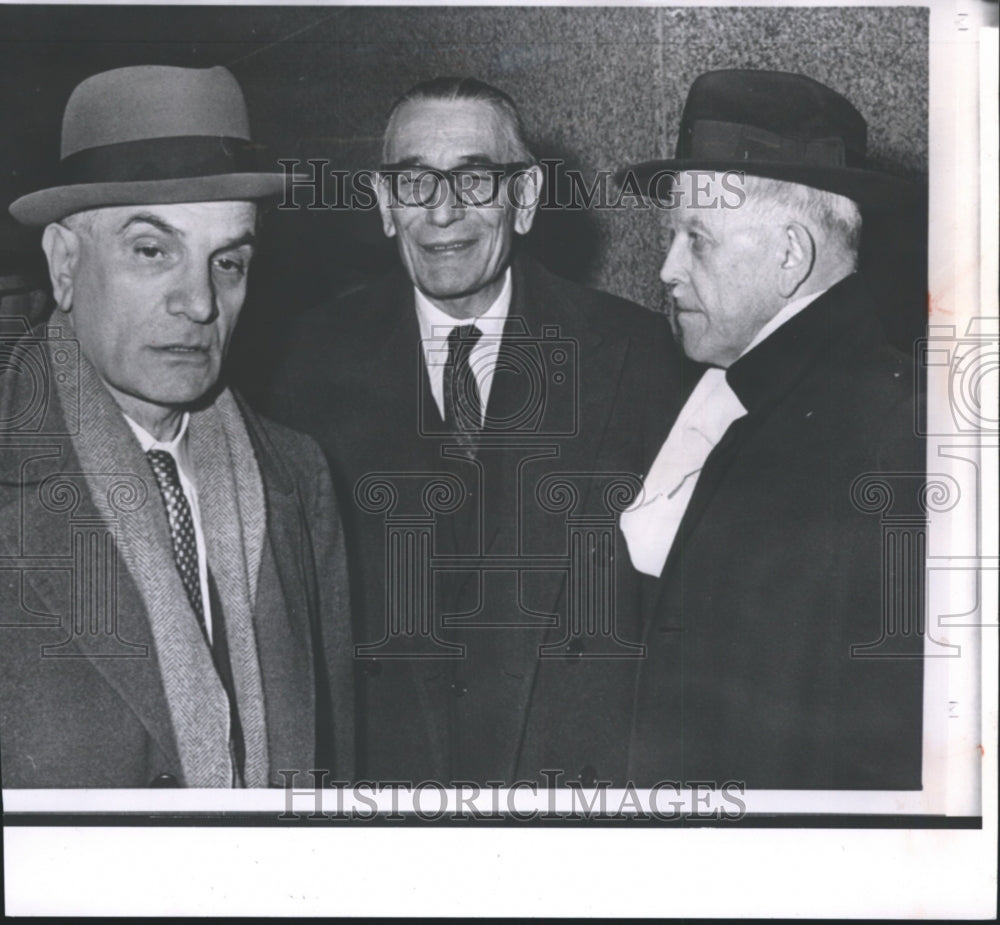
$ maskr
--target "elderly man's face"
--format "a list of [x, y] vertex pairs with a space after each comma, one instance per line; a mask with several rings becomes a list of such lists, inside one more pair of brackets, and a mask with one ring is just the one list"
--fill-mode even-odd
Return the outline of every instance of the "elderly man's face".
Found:
[[[474, 317], [487, 310], [502, 288], [502, 275], [508, 264], [515, 234], [526, 234], [534, 218], [540, 172], [535, 167], [529, 176], [504, 182], [496, 204], [479, 206], [459, 204], [453, 192], [443, 190], [430, 206], [404, 205], [392, 201], [387, 180], [380, 183], [380, 206], [385, 234], [397, 237], [401, 258], [414, 284], [441, 309], [457, 318]], [[442, 170], [471, 165], [511, 163], [515, 158], [497, 111], [488, 103], [464, 100], [421, 100], [407, 103], [396, 113], [385, 155], [389, 163]], [[513, 196], [508, 186], [520, 184]], [[513, 199], [529, 204], [518, 208]]]
[[[782, 306], [777, 279], [783, 253], [780, 222], [767, 219], [750, 197], [738, 208], [720, 208], [728, 192], [720, 186], [721, 175], [706, 188], [704, 175], [696, 179], [701, 188], [696, 202], [690, 194], [694, 177], [682, 173], [678, 183], [679, 205], [667, 213], [672, 241], [659, 276], [671, 291], [670, 317], [674, 332], [686, 354], [694, 360], [725, 368], [737, 359], [758, 332]], [[718, 205], [704, 207], [713, 201]]]
[[67, 313], [81, 348], [127, 415], [143, 424], [200, 399], [218, 381], [221, 365], [245, 297], [248, 269], [253, 251], [256, 205], [236, 201], [103, 208], [69, 221], [70, 230], [55, 228], [66, 247], [49, 256], [59, 305]]

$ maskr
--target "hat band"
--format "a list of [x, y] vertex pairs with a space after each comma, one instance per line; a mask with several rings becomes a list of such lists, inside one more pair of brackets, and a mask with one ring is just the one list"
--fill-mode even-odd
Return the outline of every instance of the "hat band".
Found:
[[250, 142], [242, 138], [226, 136], [180, 136], [129, 141], [83, 149], [62, 159], [59, 169], [62, 183], [66, 185], [125, 182], [144, 182], [238, 173], [256, 172], [256, 157]]
[[[752, 125], [710, 120], [695, 120], [679, 143], [677, 158], [700, 158], [706, 160], [724, 160], [746, 162], [767, 162], [822, 167], [844, 167], [849, 160], [842, 137], [836, 136], [805, 140], [785, 136]], [[688, 150], [682, 153], [681, 147]]]

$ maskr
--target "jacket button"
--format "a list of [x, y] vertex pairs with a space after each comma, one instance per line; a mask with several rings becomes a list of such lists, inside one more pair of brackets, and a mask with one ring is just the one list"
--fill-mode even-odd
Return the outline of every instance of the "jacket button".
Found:
[[149, 786], [153, 788], [171, 788], [179, 786], [177, 780], [174, 775], [167, 773], [161, 773], [153, 778], [150, 782]]
[[450, 688], [454, 696], [459, 697], [464, 696], [468, 690], [467, 684], [461, 680], [456, 680], [451, 683]]
[[579, 781], [582, 786], [588, 788], [596, 787], [597, 783], [597, 770], [591, 765], [585, 765], [579, 773]]
[[573, 637], [567, 645], [566, 649], [567, 653], [574, 656], [578, 656], [582, 655], [585, 649], [584, 643], [580, 637]]
[[363, 670], [366, 676], [370, 678], [378, 677], [382, 671], [382, 664], [376, 659], [368, 659], [363, 666]]

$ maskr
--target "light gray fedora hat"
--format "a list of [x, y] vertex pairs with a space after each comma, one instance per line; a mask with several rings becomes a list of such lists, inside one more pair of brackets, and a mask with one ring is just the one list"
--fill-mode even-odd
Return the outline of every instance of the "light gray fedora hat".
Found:
[[106, 206], [230, 200], [256, 200], [281, 193], [287, 180], [283, 173], [257, 171], [255, 149], [251, 143], [246, 105], [241, 89], [232, 74], [224, 67], [188, 68], [161, 66], [136, 66], [110, 70], [87, 78], [76, 87], [67, 103], [63, 120], [57, 185], [25, 195], [9, 206], [12, 216], [25, 225], [42, 226], [76, 212]]

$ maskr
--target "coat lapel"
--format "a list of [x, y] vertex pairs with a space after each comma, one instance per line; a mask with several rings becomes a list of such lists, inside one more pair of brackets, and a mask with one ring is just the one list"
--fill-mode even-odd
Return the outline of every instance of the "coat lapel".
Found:
[[[621, 470], [622, 444], [640, 432], [643, 409], [623, 401], [619, 387], [629, 362], [629, 339], [581, 314], [582, 308], [569, 302], [563, 289], [540, 268], [515, 261], [511, 308], [490, 394], [484, 441], [496, 448], [478, 454], [485, 476], [483, 555], [488, 558], [507, 556], [569, 556], [568, 516], [602, 512], [604, 475]], [[492, 658], [503, 668], [503, 709], [494, 712], [492, 735], [495, 741], [522, 742], [543, 645], [557, 643], [567, 634], [566, 572], [559, 568], [519, 574], [514, 592], [505, 586], [500, 617], [525, 620], [515, 612], [519, 608], [535, 616], [535, 626], [478, 632], [496, 633]], [[563, 475], [580, 491], [574, 509], [560, 516], [543, 512], [535, 492], [546, 475]], [[497, 603], [485, 584], [489, 579], [470, 571], [461, 578], [460, 598], [467, 606], [472, 601], [471, 582], [478, 578], [480, 604]], [[513, 751], [505, 774], [514, 775], [520, 747]], [[531, 376], [536, 368], [543, 376], [541, 394]], [[509, 430], [509, 421], [526, 421], [520, 432]], [[537, 419], [531, 417], [532, 401], [538, 406]], [[559, 350], [568, 358], [557, 364]], [[497, 575], [510, 583], [512, 574]], [[488, 640], [471, 639], [483, 646]]]
[[[514, 263], [512, 302], [489, 399], [487, 420], [495, 423], [487, 428], [483, 439], [499, 448], [482, 455], [496, 472], [484, 474], [498, 488], [488, 489], [482, 503], [485, 515], [482, 550], [484, 556], [527, 554], [533, 549], [551, 555], [566, 551], [566, 524], [562, 518], [547, 518], [534, 524], [544, 535], [526, 536], [528, 524], [521, 505], [538, 505], [535, 493], [537, 470], [574, 474], [581, 490], [577, 512], [591, 509], [598, 479], [586, 477], [612, 471], [611, 460], [622, 457], [617, 442], [637, 425], [631, 418], [635, 410], [620, 406], [619, 385], [628, 360], [628, 339], [586, 323], [558, 285], [544, 271], [521, 260]], [[539, 610], [554, 610], [565, 576], [554, 571], [539, 577], [535, 595]], [[553, 363], [554, 352], [565, 349], [568, 360]], [[511, 432], [510, 421], [524, 421], [523, 429]], [[579, 439], [584, 430], [588, 439]]]
[[[364, 373], [364, 382], [376, 382], [373, 407], [382, 413], [370, 423], [377, 436], [366, 434], [358, 444], [377, 451], [360, 477], [383, 472], [419, 477], [451, 472], [467, 482], [472, 464], [442, 454], [442, 448], [450, 442], [429, 385], [412, 285], [404, 274], [398, 274], [384, 303], [363, 328], [362, 339], [370, 340], [369, 367]], [[398, 686], [416, 694], [408, 709], [422, 728], [429, 768], [447, 768], [448, 746], [435, 693], [444, 669], [439, 659], [401, 658], [388, 670], [403, 676]], [[454, 514], [435, 516], [435, 553], [444, 554], [469, 551], [464, 538], [477, 522], [470, 498]], [[356, 632], [356, 638], [367, 643], [376, 642], [387, 631], [384, 598], [380, 597], [369, 603], [368, 624]], [[442, 614], [451, 610], [457, 576], [451, 575], [435, 584], [433, 623], [440, 632]], [[370, 556], [378, 556], [375, 548], [369, 550]]]
[[[159, 663], [148, 618], [139, 593], [119, 557], [117, 561], [118, 584], [117, 605], [118, 636], [135, 649], [136, 657], [108, 656], [105, 641], [95, 634], [85, 633], [71, 637], [71, 645], [90, 660], [91, 665], [119, 695], [138, 717], [171, 765], [179, 765], [180, 760], [160, 673]], [[65, 654], [71, 656], [68, 647]]]
[[376, 388], [382, 396], [377, 406], [388, 415], [385, 420], [372, 422], [372, 426], [389, 436], [381, 450], [386, 460], [385, 470], [416, 471], [436, 457], [436, 445], [444, 434], [444, 427], [432, 395], [425, 364], [412, 287], [401, 278], [394, 289], [394, 297], [388, 300], [380, 314], [371, 320], [366, 337], [371, 343], [371, 369], [382, 371]]
[[[179, 767], [179, 756], [160, 675], [152, 634], [141, 598], [121, 560], [117, 557], [116, 637], [121, 643], [109, 651], [109, 638], [93, 633], [71, 633], [73, 587], [71, 578], [58, 580], [53, 571], [35, 570], [24, 576], [26, 593], [36, 600], [40, 611], [59, 617], [61, 632], [46, 634], [51, 641], [45, 644], [44, 657], [87, 659], [91, 667], [119, 696], [140, 721], [171, 767]], [[39, 544], [57, 549], [66, 543], [65, 533], [52, 531], [51, 536], [39, 535]], [[98, 517], [98, 511], [82, 503], [76, 514], [81, 517]], [[28, 491], [36, 486], [25, 486]]]
[[[172, 767], [179, 767], [180, 761], [148, 616], [143, 601], [116, 545], [109, 566], [113, 568], [114, 580], [111, 603], [115, 633], [73, 632], [73, 601], [81, 598], [72, 585], [74, 572], [78, 581], [85, 576], [70, 563], [72, 524], [91, 525], [106, 535], [108, 530], [117, 535], [114, 524], [108, 524], [94, 505], [68, 432], [72, 431], [63, 412], [63, 398], [53, 392], [50, 397], [41, 433], [53, 436], [32, 436], [30, 441], [8, 436], [0, 445], [14, 448], [31, 443], [33, 457], [39, 450], [46, 457], [31, 464], [0, 472], [0, 482], [16, 486], [20, 518], [25, 527], [30, 524], [30, 535], [13, 554], [15, 563], [22, 556], [35, 562], [21, 574], [37, 600], [41, 612], [58, 616], [66, 637], [62, 643], [55, 638], [45, 647], [46, 658], [86, 658], [92, 668], [121, 698], [135, 714]], [[49, 507], [42, 509], [40, 494], [44, 481], [53, 477], [76, 488], [74, 510], [55, 517]], [[22, 383], [16, 378], [5, 386], [0, 404], [12, 403], [9, 407], [20, 408], [25, 398]], [[67, 558], [63, 578], [56, 579], [56, 569], [37, 569], [37, 556]], [[69, 395], [71, 403], [80, 400], [76, 394]]]
[[276, 771], [313, 752], [315, 743], [314, 709], [304, 709], [305, 705], [315, 702], [314, 665], [308, 656], [313, 644], [311, 624], [307, 618], [294, 619], [294, 615], [319, 614], [318, 591], [305, 564], [312, 556], [302, 529], [306, 519], [292, 477], [255, 414], [238, 398], [239, 405], [260, 471], [266, 512], [266, 536], [256, 593], [253, 618], [260, 661], [272, 782], [280, 784]]

